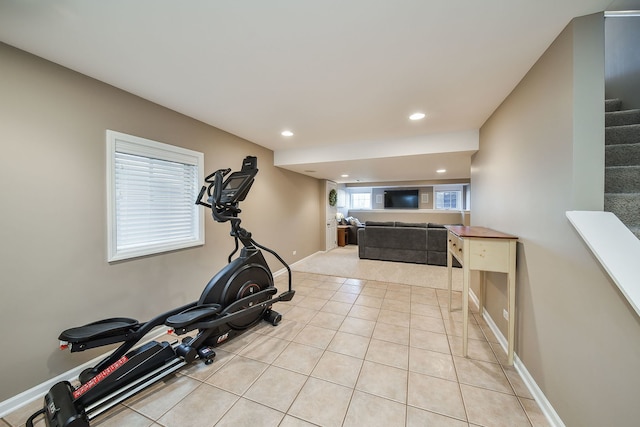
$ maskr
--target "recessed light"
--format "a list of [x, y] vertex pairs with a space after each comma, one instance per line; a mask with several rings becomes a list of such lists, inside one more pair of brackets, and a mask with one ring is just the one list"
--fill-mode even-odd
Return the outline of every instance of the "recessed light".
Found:
[[346, 178], [350, 176], [347, 174], [342, 174], [341, 176], [342, 178]]
[[440, 169], [436, 170], [437, 173], [441, 174], [446, 172], [446, 169]]
[[409, 119], [414, 121], [423, 119], [425, 116], [425, 114], [420, 112], [418, 112], [411, 114], [409, 117]]
[[293, 136], [294, 135], [292, 131], [288, 130], [285, 130], [281, 132], [281, 135], [287, 137]]

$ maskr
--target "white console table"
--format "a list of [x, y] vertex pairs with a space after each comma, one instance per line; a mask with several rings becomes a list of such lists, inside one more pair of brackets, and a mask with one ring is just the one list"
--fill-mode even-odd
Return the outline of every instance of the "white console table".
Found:
[[447, 267], [448, 271], [449, 308], [451, 312], [452, 278], [452, 257], [456, 258], [462, 265], [463, 273], [462, 309], [463, 313], [463, 356], [468, 357], [468, 307], [470, 276], [470, 270], [481, 270], [479, 304], [479, 311], [481, 315], [484, 309], [485, 287], [485, 271], [506, 273], [508, 280], [508, 338], [508, 364], [513, 365], [515, 325], [515, 291], [516, 269], [516, 243], [518, 238], [514, 236], [483, 227], [453, 226], [446, 226], [448, 233]]

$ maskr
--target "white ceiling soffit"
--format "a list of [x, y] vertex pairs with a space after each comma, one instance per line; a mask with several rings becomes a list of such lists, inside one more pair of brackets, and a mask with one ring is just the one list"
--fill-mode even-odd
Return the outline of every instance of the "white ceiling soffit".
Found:
[[[313, 2], [294, 0], [193, 1], [157, 0], [0, 0], [0, 40], [273, 150], [279, 159], [304, 149], [312, 153], [330, 146], [336, 155], [353, 146], [366, 146], [367, 141], [394, 146], [407, 139], [479, 129], [572, 18], [606, 10], [611, 0], [460, 0], [453, 2], [438, 0], [328, 0]], [[360, 179], [379, 181], [411, 178], [414, 174], [427, 180], [430, 150], [414, 153], [424, 161], [424, 178], [412, 163], [415, 157], [398, 153], [381, 168], [379, 158], [370, 158], [366, 147], [355, 158], [305, 161], [311, 176], [339, 181], [335, 166], [361, 171]], [[444, 150], [440, 160], [458, 157], [467, 165], [471, 154]], [[412, 122], [407, 117], [417, 111], [427, 114], [423, 120]], [[281, 162], [281, 166], [296, 170], [301, 164]], [[281, 131], [289, 129], [295, 135], [283, 138]]]
[[[385, 183], [426, 181], [458, 179], [469, 180], [470, 160], [473, 152], [459, 152], [457, 153], [447, 153], [427, 154], [408, 156], [392, 156], [385, 158], [370, 158], [342, 161], [303, 163], [283, 166], [284, 168], [307, 175], [320, 178], [326, 175], [335, 177], [332, 181], [339, 183], [354, 183], [358, 182], [376, 184], [376, 187]], [[444, 174], [436, 173], [441, 169], [445, 169]], [[345, 173], [349, 177], [342, 177]]]
[[428, 180], [448, 178], [469, 178], [470, 156], [479, 149], [479, 131], [468, 131], [416, 136], [396, 139], [392, 142], [385, 140], [356, 142], [348, 144], [328, 145], [305, 148], [294, 148], [275, 151], [274, 165], [316, 177], [327, 174], [337, 183], [362, 182], [380, 182], [379, 176], [385, 176], [385, 181]]

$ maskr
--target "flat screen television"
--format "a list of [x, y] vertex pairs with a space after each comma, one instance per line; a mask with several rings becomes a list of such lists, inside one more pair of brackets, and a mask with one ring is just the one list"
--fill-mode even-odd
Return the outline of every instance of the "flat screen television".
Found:
[[419, 206], [419, 191], [417, 190], [388, 190], [384, 192], [384, 208], [397, 209], [417, 209]]

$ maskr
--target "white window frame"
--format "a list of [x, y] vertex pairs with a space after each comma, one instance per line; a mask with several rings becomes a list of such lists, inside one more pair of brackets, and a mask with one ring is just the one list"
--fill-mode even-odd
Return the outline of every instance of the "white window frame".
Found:
[[[108, 262], [116, 261], [192, 247], [204, 244], [204, 211], [203, 207], [196, 205], [195, 201], [201, 184], [204, 180], [204, 154], [199, 152], [147, 139], [110, 130], [106, 130], [107, 154], [107, 214], [108, 250], [107, 254]], [[193, 182], [186, 185], [192, 185], [194, 192], [192, 196], [192, 207], [189, 211], [190, 218], [186, 220], [190, 225], [189, 236], [185, 235], [162, 241], [141, 241], [126, 247], [118, 244], [118, 237], [116, 179], [116, 153], [121, 153], [169, 162], [181, 163], [185, 165], [195, 166], [197, 170]]]
[[[372, 207], [372, 196], [371, 191], [351, 191], [350, 194], [349, 200], [350, 204], [350, 208], [356, 210], [370, 210]], [[354, 201], [354, 196], [359, 197], [357, 196], [361, 196], [362, 195], [368, 195], [369, 199], [369, 203], [368, 207], [355, 206]]]
[[[443, 185], [441, 186], [434, 186], [434, 201], [433, 205], [434, 209], [439, 210], [463, 210], [463, 185]], [[440, 208], [437, 206], [438, 200], [438, 193], [442, 193], [445, 192], [454, 192], [458, 193], [457, 202], [457, 207], [453, 208]]]

